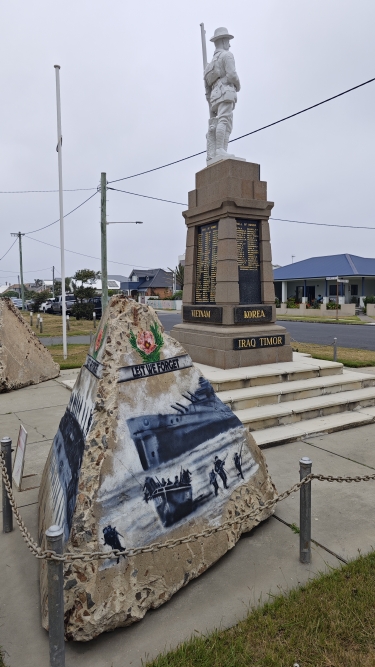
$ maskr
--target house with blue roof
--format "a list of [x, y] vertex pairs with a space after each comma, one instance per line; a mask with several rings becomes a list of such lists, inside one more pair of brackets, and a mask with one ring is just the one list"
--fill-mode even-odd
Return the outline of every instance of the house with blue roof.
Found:
[[[338, 291], [340, 304], [350, 304], [363, 305], [363, 299], [367, 296], [375, 295], [375, 258], [365, 258], [349, 254], [340, 254], [310, 258], [274, 269], [275, 294], [281, 303], [286, 303], [288, 298], [294, 297], [298, 303], [310, 303], [316, 299], [324, 303], [336, 300]], [[346, 282], [338, 282], [342, 279]]]

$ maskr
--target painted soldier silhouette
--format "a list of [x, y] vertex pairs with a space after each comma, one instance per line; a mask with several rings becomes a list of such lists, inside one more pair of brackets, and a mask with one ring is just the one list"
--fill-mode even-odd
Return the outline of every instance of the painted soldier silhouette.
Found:
[[214, 468], [216, 473], [219, 475], [223, 482], [224, 488], [226, 489], [228, 488], [227, 481], [227, 476], [226, 472], [224, 468], [225, 462], [225, 457], [224, 460], [219, 459], [218, 456], [215, 456]]
[[239, 454], [236, 452], [234, 456], [234, 463], [237, 470], [237, 474], [238, 478], [240, 476], [243, 480], [244, 478], [242, 470], [242, 458], [241, 453]]
[[[125, 552], [126, 548], [122, 546], [120, 542], [119, 537], [123, 537], [116, 529], [116, 528], [109, 525], [103, 528], [104, 543], [112, 548], [112, 549], [120, 551]], [[117, 558], [117, 564], [119, 563], [120, 557], [119, 555]], [[126, 558], [125, 553], [122, 553], [123, 557]]]
[[218, 490], [219, 488], [217, 480], [217, 476], [214, 470], [215, 469], [212, 469], [209, 474], [209, 481], [210, 485], [213, 485], [214, 489], [215, 496], [219, 495], [218, 494]]

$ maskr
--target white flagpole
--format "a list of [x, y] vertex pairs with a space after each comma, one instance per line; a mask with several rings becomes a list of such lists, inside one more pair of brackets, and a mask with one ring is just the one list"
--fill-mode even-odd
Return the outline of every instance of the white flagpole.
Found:
[[61, 122], [61, 107], [60, 90], [59, 65], [55, 65], [56, 81], [57, 122], [57, 142], [58, 161], [59, 183], [59, 199], [60, 221], [60, 240], [61, 262], [61, 275], [62, 287], [61, 291], [62, 299], [62, 315], [63, 337], [63, 358], [67, 359], [67, 338], [66, 315], [65, 275], [64, 239], [63, 196], [62, 171], [62, 145]]

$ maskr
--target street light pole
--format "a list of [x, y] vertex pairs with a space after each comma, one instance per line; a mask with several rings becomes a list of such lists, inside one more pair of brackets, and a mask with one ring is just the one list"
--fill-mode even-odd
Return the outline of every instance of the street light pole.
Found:
[[23, 274], [22, 248], [22, 237], [24, 233], [19, 232], [17, 233], [11, 233], [11, 236], [18, 237], [19, 241], [19, 245], [20, 267], [20, 275], [21, 289], [22, 307], [22, 311], [24, 311], [25, 307], [25, 297], [24, 293]]
[[107, 233], [106, 224], [107, 226], [106, 215], [107, 191], [106, 173], [102, 172], [101, 175], [101, 270], [102, 292], [102, 313], [108, 304], [108, 285], [107, 262]]
[[108, 282], [107, 259], [107, 225], [112, 224], [143, 224], [143, 221], [121, 221], [107, 222], [106, 216], [107, 196], [107, 187], [106, 172], [101, 172], [101, 183], [100, 187], [101, 197], [101, 223], [100, 221], [101, 229], [101, 270], [102, 292], [102, 310], [103, 312], [108, 303]]
[[60, 66], [55, 64], [56, 84], [57, 121], [57, 141], [58, 163], [59, 185], [59, 201], [60, 223], [60, 241], [61, 263], [61, 276], [62, 316], [63, 338], [63, 358], [67, 359], [67, 338], [66, 315], [65, 273], [64, 239], [63, 195], [62, 170], [62, 144], [61, 121], [61, 109], [60, 86], [60, 80], [59, 76]]

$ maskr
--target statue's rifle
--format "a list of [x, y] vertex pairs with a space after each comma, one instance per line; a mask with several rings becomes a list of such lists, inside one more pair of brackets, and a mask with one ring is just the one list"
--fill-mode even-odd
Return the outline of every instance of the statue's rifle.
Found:
[[[201, 33], [202, 50], [203, 62], [203, 70], [205, 71], [207, 64], [207, 57], [206, 36], [206, 32], [204, 28], [204, 23], [200, 23]], [[211, 105], [209, 99], [208, 101], [210, 116], [211, 118]]]

